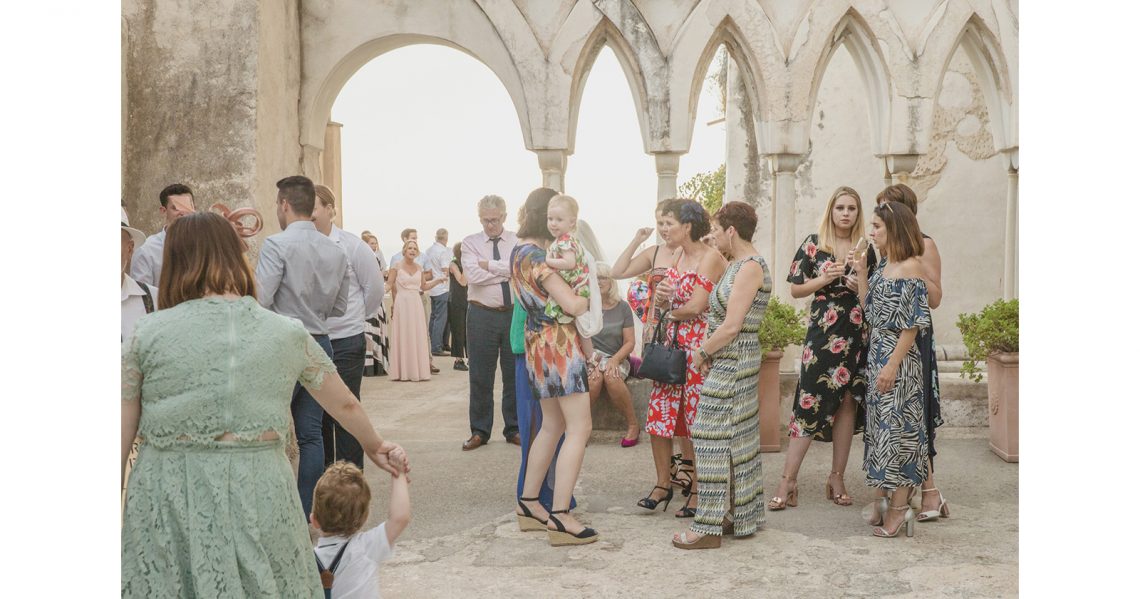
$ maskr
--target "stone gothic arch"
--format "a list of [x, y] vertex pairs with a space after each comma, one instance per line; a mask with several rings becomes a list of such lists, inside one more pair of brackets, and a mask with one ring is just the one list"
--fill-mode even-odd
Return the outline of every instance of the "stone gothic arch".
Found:
[[814, 112], [820, 86], [827, 69], [836, 50], [841, 46], [845, 47], [853, 59], [862, 81], [867, 102], [871, 135], [870, 144], [874, 155], [882, 155], [888, 152], [890, 131], [890, 117], [892, 89], [890, 72], [878, 44], [867, 23], [855, 9], [851, 8], [838, 20], [816, 65], [809, 96], [808, 107]]
[[949, 65], [958, 48], [963, 50], [979, 79], [989, 113], [995, 150], [1000, 151], [1017, 147], [1015, 116], [1016, 106], [1013, 100], [1012, 82], [1006, 62], [996, 35], [975, 12], [966, 21], [942, 64], [938, 79], [938, 86], [934, 98], [938, 97]]

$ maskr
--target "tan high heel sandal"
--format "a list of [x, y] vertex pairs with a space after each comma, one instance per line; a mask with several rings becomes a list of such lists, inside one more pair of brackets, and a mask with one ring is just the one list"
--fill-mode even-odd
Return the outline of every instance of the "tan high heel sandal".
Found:
[[768, 503], [766, 508], [770, 511], [778, 511], [783, 510], [787, 507], [797, 507], [798, 503], [798, 486], [796, 483], [796, 479], [792, 479], [782, 475], [781, 478], [787, 480], [793, 484], [792, 488], [787, 493], [786, 499], [775, 495]]
[[826, 486], [825, 494], [827, 499], [840, 506], [849, 506], [853, 505], [853, 498], [849, 495], [845, 493], [843, 494], [834, 493], [830, 479], [830, 475], [837, 475], [842, 482], [842, 474], [836, 471], [832, 471], [829, 476]]

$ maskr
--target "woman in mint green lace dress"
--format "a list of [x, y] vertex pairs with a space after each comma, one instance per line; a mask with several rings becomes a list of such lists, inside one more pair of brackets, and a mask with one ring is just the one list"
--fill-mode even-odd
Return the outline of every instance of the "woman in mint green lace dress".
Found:
[[243, 245], [226, 219], [208, 212], [182, 217], [168, 228], [158, 311], [139, 320], [134, 336], [122, 345], [122, 415], [123, 463], [136, 433], [141, 439], [139, 454], [128, 481], [122, 528], [121, 593], [125, 597], [324, 597], [292, 471], [283, 449], [291, 431], [289, 405], [294, 382], [300, 380], [327, 411], [361, 442], [374, 464], [394, 474], [407, 463], [389, 464], [387, 454], [398, 446], [380, 439], [358, 403], [339, 378], [331, 361], [299, 322], [264, 310], [253, 297], [253, 276], [243, 256]]

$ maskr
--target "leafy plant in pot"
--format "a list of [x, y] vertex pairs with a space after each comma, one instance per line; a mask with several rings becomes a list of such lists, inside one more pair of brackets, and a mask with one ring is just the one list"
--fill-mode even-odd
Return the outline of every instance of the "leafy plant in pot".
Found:
[[762, 452], [777, 452], [781, 449], [780, 426], [780, 377], [779, 366], [786, 347], [803, 342], [806, 335], [806, 310], [797, 311], [793, 306], [782, 302], [774, 295], [769, 301], [758, 330], [759, 341], [761, 349], [764, 353], [761, 361], [758, 388], [760, 431], [760, 448]]
[[988, 412], [991, 450], [1007, 462], [1019, 462], [1018, 408], [1019, 322], [1019, 306], [1017, 299], [1009, 300], [998, 300], [986, 306], [978, 313], [959, 314], [957, 325], [962, 335], [968, 357], [962, 366], [961, 375], [978, 383], [982, 378], [978, 363], [986, 361], [988, 400]]

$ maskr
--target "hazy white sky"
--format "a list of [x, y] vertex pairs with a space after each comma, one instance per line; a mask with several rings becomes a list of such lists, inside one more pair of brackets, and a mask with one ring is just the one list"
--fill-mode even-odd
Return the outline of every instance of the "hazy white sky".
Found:
[[[422, 241], [441, 227], [450, 230], [450, 246], [480, 228], [474, 206], [481, 196], [492, 193], [506, 198], [512, 231], [517, 210], [531, 190], [542, 184], [536, 155], [524, 147], [518, 119], [506, 90], [488, 67], [453, 48], [419, 44], [393, 51], [370, 62], [349, 80], [333, 107], [332, 119], [342, 124], [342, 176], [345, 229], [356, 234], [365, 228], [379, 235], [382, 251], [389, 257], [400, 250], [399, 233], [405, 227], [417, 228]], [[657, 185], [653, 157], [644, 153], [630, 88], [615, 56], [607, 47], [600, 54], [587, 80], [581, 105], [575, 152], [568, 160], [565, 190], [580, 202], [581, 216], [593, 227], [607, 259], [612, 262], [640, 227], [652, 225]], [[692, 147], [681, 163], [679, 183], [699, 171], [713, 170], [725, 160], [724, 125], [705, 125], [718, 117], [716, 94], [706, 85], [701, 97]]]

